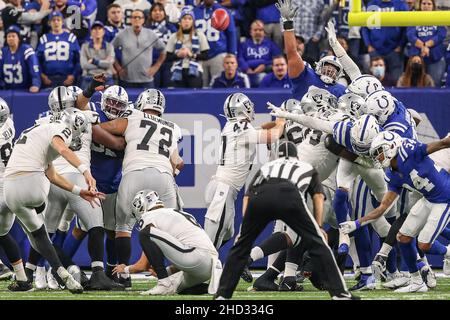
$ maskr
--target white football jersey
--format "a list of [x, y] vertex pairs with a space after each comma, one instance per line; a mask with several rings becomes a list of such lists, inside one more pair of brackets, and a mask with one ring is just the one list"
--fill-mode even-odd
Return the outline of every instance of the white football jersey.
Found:
[[72, 140], [72, 132], [66, 125], [60, 122], [55, 122], [51, 123], [37, 124], [36, 125], [23, 131], [19, 138], [17, 139], [9, 161], [5, 171], [5, 177], [20, 172], [43, 172], [47, 169], [49, 164], [58, 157], [61, 156], [56, 152], [51, 145], [53, 137], [58, 136], [62, 138], [67, 146], [69, 146]]
[[170, 158], [177, 149], [177, 145], [181, 138], [181, 129], [174, 123], [157, 116], [151, 115], [138, 110], [128, 110], [127, 113], [128, 124], [124, 134], [127, 145], [126, 146], [123, 164], [123, 174], [133, 171], [148, 168], [155, 168], [162, 172], [173, 174], [173, 170]]
[[[85, 115], [89, 122], [87, 127], [87, 131], [80, 136], [73, 140], [70, 147], [72, 151], [76, 154], [82, 163], [90, 167], [91, 159], [92, 128], [92, 124], [95, 124], [99, 122], [99, 116], [97, 112], [89, 110], [84, 110], [86, 111], [82, 111]], [[65, 159], [62, 157], [58, 157], [53, 163], [54, 167], [59, 174], [74, 173], [79, 173], [79, 171], [74, 167]]]
[[259, 131], [254, 128], [248, 121], [228, 121], [225, 125], [221, 133], [221, 143], [219, 153], [220, 154], [219, 165], [217, 169], [215, 177], [233, 187], [239, 191], [243, 186], [251, 169], [254, 158], [256, 154], [256, 146], [259, 134]]
[[[9, 117], [0, 129], [0, 160], [1, 158], [0, 165], [0, 176], [3, 177], [5, 170], [7, 164], [9, 160], [12, 153], [13, 139], [15, 135], [15, 130], [13, 120]], [[3, 185], [3, 179], [0, 179], [0, 187], [4, 186]]]
[[206, 250], [212, 254], [218, 256], [218, 253], [213, 244], [206, 233], [198, 223], [194, 217], [188, 213], [170, 208], [162, 208], [158, 209], [152, 210], [143, 214], [138, 224], [141, 230], [151, 223], [156, 228], [169, 234], [185, 245], [194, 248], [198, 248]]

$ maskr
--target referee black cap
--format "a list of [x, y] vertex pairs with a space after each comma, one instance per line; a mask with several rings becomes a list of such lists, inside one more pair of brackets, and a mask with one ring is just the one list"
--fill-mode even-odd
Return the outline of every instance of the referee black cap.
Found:
[[293, 142], [289, 141], [281, 141], [278, 147], [278, 158], [286, 157], [284, 158], [293, 157], [297, 157], [298, 153], [297, 152], [297, 148], [295, 144]]

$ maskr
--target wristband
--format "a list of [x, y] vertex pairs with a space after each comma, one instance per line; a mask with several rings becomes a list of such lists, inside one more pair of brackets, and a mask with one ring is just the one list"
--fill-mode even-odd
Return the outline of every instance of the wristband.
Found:
[[124, 272], [128, 274], [130, 274], [130, 266], [126, 266], [124, 269]]
[[175, 177], [176, 176], [180, 173], [180, 170], [175, 168], [174, 173]]
[[78, 171], [82, 174], [84, 174], [85, 171], [89, 170], [88, 166], [84, 164], [80, 164], [77, 168]]
[[71, 191], [71, 193], [72, 193], [79, 196], [81, 192], [82, 188], [77, 185], [74, 185]]
[[358, 229], [361, 227], [361, 222], [360, 224], [359, 220], [355, 220], [355, 225], [357, 230]]
[[293, 31], [294, 29], [294, 22], [292, 21], [284, 21], [283, 23], [283, 27], [284, 31]]

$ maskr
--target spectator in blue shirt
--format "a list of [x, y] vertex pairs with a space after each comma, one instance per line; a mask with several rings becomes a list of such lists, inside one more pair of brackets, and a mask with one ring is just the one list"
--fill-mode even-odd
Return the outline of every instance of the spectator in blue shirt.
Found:
[[259, 88], [281, 88], [292, 89], [292, 83], [288, 76], [287, 63], [286, 59], [283, 55], [279, 55], [274, 57], [272, 63], [272, 70], [274, 71], [266, 75], [261, 82]]
[[[402, 27], [383, 27], [365, 28], [365, 27], [361, 29], [362, 38], [370, 56], [382, 56], [390, 68], [390, 75], [395, 79], [399, 78], [403, 71], [404, 63], [403, 48], [406, 43], [406, 30]], [[373, 0], [369, 2], [367, 9], [371, 11], [393, 12], [394, 11], [410, 11], [408, 6], [403, 0]]]
[[21, 42], [20, 29], [17, 25], [11, 25], [6, 31], [6, 45], [0, 50], [0, 86], [5, 89], [24, 89], [34, 93], [38, 92], [41, 84], [39, 65], [37, 58], [33, 49], [30, 45]]
[[[443, 74], [445, 71], [445, 63], [444, 54], [445, 50], [444, 43], [447, 31], [445, 27], [428, 26], [407, 27], [407, 35], [408, 39], [411, 44], [408, 54], [410, 56], [420, 55], [424, 60], [426, 67], [427, 73], [431, 75], [437, 87], [439, 87], [442, 79]], [[433, 11], [436, 7], [435, 0], [420, 0], [420, 11]]]
[[69, 32], [63, 30], [63, 17], [60, 12], [55, 11], [50, 14], [49, 19], [51, 27], [51, 32], [43, 35], [40, 39], [37, 49], [37, 54], [41, 68], [41, 77], [43, 85], [47, 87], [54, 87], [63, 85], [68, 86], [74, 85], [77, 77], [81, 71], [80, 62], [80, 48], [76, 36]]
[[240, 44], [239, 55], [239, 68], [249, 76], [252, 87], [258, 87], [260, 82], [267, 72], [270, 72], [273, 57], [281, 54], [280, 48], [273, 42], [265, 36], [264, 27], [264, 23], [260, 20], [255, 20], [252, 24], [250, 29], [251, 39], [248, 39]]
[[[167, 45], [168, 40], [172, 34], [177, 32], [177, 26], [169, 21], [163, 4], [155, 2], [151, 7], [149, 13], [146, 24], [145, 26], [150, 29], [154, 31], [159, 38]], [[172, 63], [166, 59], [154, 77], [154, 82], [155, 88], [162, 88], [172, 86], [170, 79], [171, 75], [170, 68], [171, 70]], [[159, 54], [158, 50], [153, 50], [153, 61], [157, 61]]]
[[105, 25], [105, 40], [108, 42], [112, 42], [117, 34], [122, 30], [126, 28], [123, 22], [123, 11], [120, 5], [116, 3], [111, 3], [107, 8], [107, 21]]
[[224, 70], [221, 74], [213, 78], [211, 82], [211, 88], [250, 88], [250, 83], [247, 75], [243, 73], [238, 71], [238, 65], [236, 56], [232, 54], [227, 54], [225, 57], [223, 62]]

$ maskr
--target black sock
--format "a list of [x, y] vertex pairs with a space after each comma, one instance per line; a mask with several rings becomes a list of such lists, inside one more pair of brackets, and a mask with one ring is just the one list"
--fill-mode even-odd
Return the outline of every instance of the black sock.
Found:
[[65, 268], [67, 268], [71, 265], [75, 265], [75, 264], [69, 255], [68, 255], [58, 246], [54, 246], [56, 252], [62, 264]]
[[39, 261], [42, 257], [41, 254], [32, 247], [30, 246], [29, 254], [27, 262], [36, 266], [37, 266]]
[[272, 265], [272, 266], [267, 269], [262, 276], [268, 280], [273, 281], [276, 279], [280, 272], [284, 270], [286, 258], [286, 250], [282, 250], [284, 251], [280, 252], [277, 258]]
[[404, 216], [400, 216], [397, 220], [396, 219], [393, 223], [384, 242], [392, 247], [393, 247], [396, 245], [397, 241], [396, 236], [398, 232], [403, 224], [405, 220], [407, 215], [402, 215]]
[[51, 243], [47, 233], [46, 232], [44, 224], [41, 228], [31, 233], [35, 240], [37, 248], [36, 248], [39, 253], [47, 260], [52, 268], [56, 271], [62, 264], [58, 257], [54, 248]]
[[284, 250], [288, 248], [288, 244], [286, 236], [286, 234], [282, 232], [278, 232], [273, 234], [259, 245], [265, 256]]
[[140, 231], [139, 236], [141, 246], [147, 258], [150, 262], [158, 277], [158, 279], [163, 279], [169, 277], [165, 267], [164, 262], [164, 256], [161, 250], [154, 241], [151, 240], [149, 234], [150, 229], [151, 228], [147, 227]]
[[19, 247], [13, 237], [8, 233], [9, 234], [3, 235], [5, 236], [0, 236], [0, 247], [2, 247], [10, 263], [13, 263], [18, 261], [21, 260], [21, 255]]
[[128, 265], [131, 255], [131, 238], [129, 237], [121, 237], [115, 239], [115, 244], [116, 246], [118, 263]]
[[88, 232], [88, 251], [92, 262], [93, 261], [99, 261], [103, 262], [104, 250], [104, 231], [102, 227], [93, 227], [95, 228], [91, 228]]
[[293, 263], [298, 265], [300, 264], [300, 260], [302, 259], [304, 254], [306, 250], [304, 249], [306, 249], [302, 242], [296, 247], [285, 250], [287, 251], [286, 258], [286, 262], [288, 262]]

